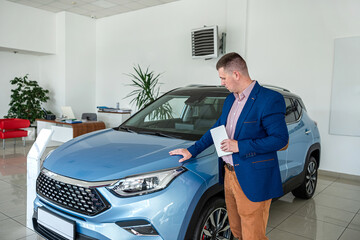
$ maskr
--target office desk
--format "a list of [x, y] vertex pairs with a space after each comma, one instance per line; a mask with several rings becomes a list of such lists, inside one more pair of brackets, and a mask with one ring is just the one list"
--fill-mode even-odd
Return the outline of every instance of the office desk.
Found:
[[81, 123], [77, 123], [73, 124], [62, 122], [51, 120], [40, 119], [36, 119], [37, 125], [37, 133], [39, 134], [42, 128], [53, 129], [54, 131], [51, 141], [49, 145], [53, 146], [62, 145], [60, 144], [83, 134], [98, 130], [105, 129], [105, 125], [104, 122], [98, 121], [90, 121]]
[[98, 111], [98, 120], [105, 122], [106, 128], [112, 128], [117, 127], [125, 121], [131, 116], [131, 113], [127, 112], [110, 112]]

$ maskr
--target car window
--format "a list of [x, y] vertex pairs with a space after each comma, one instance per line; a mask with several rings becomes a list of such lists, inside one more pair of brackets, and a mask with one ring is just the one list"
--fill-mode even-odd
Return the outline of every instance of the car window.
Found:
[[202, 93], [172, 94], [167, 94], [160, 98], [139, 112], [121, 126], [139, 133], [143, 132], [160, 133], [166, 134], [172, 136], [190, 140], [197, 140], [208, 130], [212, 127], [220, 116], [227, 93], [214, 93], [202, 92]]
[[292, 123], [296, 121], [295, 109], [290, 98], [284, 98], [286, 106], [285, 120], [287, 124]]
[[301, 108], [301, 110], [307, 111], [306, 110], [305, 106], [301, 99], [296, 99], [296, 100]]
[[304, 107], [303, 106], [300, 100], [299, 102], [299, 99], [296, 99], [297, 108], [300, 114], [300, 117], [302, 115], [302, 111]]
[[297, 106], [298, 105], [294, 99], [291, 99], [292, 104], [294, 113], [295, 115], [295, 121], [297, 121], [300, 117], [300, 116]]
[[151, 111], [145, 116], [144, 121], [144, 122], [148, 122], [166, 120], [178, 118], [180, 118], [182, 110], [183, 110], [185, 105], [186, 97], [177, 97], [179, 98], [174, 98], [158, 106]]
[[295, 116], [297, 122], [300, 118], [302, 113], [302, 109], [301, 105], [297, 99], [292, 99], [292, 101], [294, 108]]

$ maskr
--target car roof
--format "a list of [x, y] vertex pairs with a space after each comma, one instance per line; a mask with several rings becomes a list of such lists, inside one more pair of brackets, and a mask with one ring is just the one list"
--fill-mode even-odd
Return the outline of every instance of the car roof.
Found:
[[[192, 84], [194, 85], [190, 85], [183, 87], [177, 88], [171, 91], [171, 93], [181, 93], [183, 94], [190, 91], [193, 92], [200, 93], [207, 92], [211, 92], [213, 93], [215, 92], [227, 94], [231, 93], [223, 86], [217, 85], [200, 85]], [[262, 85], [263, 87], [276, 91], [280, 93], [284, 96], [301, 99], [297, 94], [292, 93], [288, 90], [283, 88], [271, 85]]]

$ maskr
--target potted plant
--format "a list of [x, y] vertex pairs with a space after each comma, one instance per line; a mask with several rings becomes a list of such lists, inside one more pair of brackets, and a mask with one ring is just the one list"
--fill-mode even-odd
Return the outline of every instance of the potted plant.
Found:
[[[154, 101], [158, 98], [160, 89], [159, 84], [160, 84], [159, 79], [162, 74], [156, 74], [147, 67], [145, 71], [139, 65], [133, 67], [135, 73], [125, 74], [131, 78], [132, 84], [128, 84], [136, 89], [128, 94], [125, 98], [132, 97], [130, 96], [135, 96], [130, 103], [135, 103], [138, 110], [143, 108], [148, 105]], [[149, 117], [154, 120], [157, 119], [167, 119], [172, 118], [172, 107], [166, 103], [159, 108], [160, 109], [155, 109]]]
[[38, 118], [43, 118], [44, 111], [41, 108], [41, 104], [46, 102], [50, 99], [48, 95], [50, 90], [47, 90], [38, 85], [37, 81], [32, 80], [28, 80], [28, 74], [23, 77], [16, 77], [12, 80], [10, 80], [10, 84], [15, 85], [15, 89], [11, 90], [12, 94], [10, 104], [9, 103], [10, 108], [8, 111], [8, 115], [4, 116], [6, 118], [15, 118], [28, 119], [32, 123]]
[[136, 89], [129, 93], [125, 98], [135, 96], [130, 103], [135, 103], [137, 109], [141, 109], [145, 106], [152, 102], [158, 97], [159, 93], [159, 88], [158, 83], [161, 74], [155, 74], [154, 71], [149, 71], [149, 66], [144, 72], [140, 65], [133, 67], [135, 74], [131, 73], [125, 75], [131, 77], [132, 84], [128, 84]]

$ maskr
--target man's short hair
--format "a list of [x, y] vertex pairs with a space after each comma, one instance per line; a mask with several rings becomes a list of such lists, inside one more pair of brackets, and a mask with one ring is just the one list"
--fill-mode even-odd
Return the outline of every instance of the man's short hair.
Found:
[[232, 52], [230, 53], [226, 54], [220, 58], [216, 65], [216, 69], [219, 70], [220, 68], [224, 68], [225, 71], [229, 73], [234, 71], [238, 71], [242, 74], [246, 76], [249, 76], [247, 66], [245, 61], [238, 53]]

